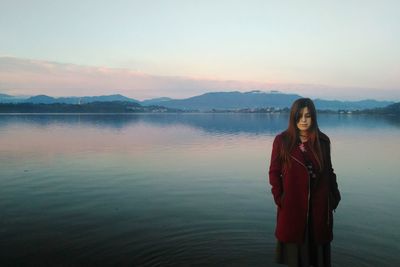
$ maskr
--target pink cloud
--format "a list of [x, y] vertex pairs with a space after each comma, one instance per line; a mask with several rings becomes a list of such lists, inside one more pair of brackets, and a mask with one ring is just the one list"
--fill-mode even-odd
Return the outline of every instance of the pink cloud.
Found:
[[[183, 98], [213, 91], [238, 91], [261, 90], [277, 90], [290, 93], [295, 93], [314, 98], [320, 97], [331, 98], [359, 99], [360, 97], [367, 98], [369, 93], [376, 98], [376, 93], [383, 92], [357, 88], [338, 88], [320, 85], [300, 84], [271, 83], [248, 81], [224, 80], [193, 77], [163, 76], [151, 75], [127, 69], [112, 68], [104, 67], [85, 66], [37, 60], [24, 59], [12, 57], [0, 57], [0, 92], [16, 95], [29, 95], [46, 94], [52, 96], [74, 96], [114, 94], [119, 93], [129, 97], [141, 100], [154, 97], [166, 96], [176, 98]], [[400, 99], [400, 92], [389, 90], [393, 97], [393, 92], [397, 93], [396, 97]]]

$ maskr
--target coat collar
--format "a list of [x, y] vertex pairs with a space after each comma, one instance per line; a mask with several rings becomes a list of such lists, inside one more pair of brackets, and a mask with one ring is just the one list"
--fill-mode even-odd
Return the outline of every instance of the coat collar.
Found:
[[[296, 145], [290, 154], [292, 158], [302, 165], [307, 169], [305, 160], [303, 154], [303, 153], [300, 149], [299, 145], [297, 143]], [[311, 153], [307, 154], [311, 157], [310, 159], [315, 167], [318, 167], [318, 164], [313, 154]], [[309, 151], [310, 151], [310, 147], [308, 142], [307, 142], [303, 144], [305, 145], [305, 148]]]

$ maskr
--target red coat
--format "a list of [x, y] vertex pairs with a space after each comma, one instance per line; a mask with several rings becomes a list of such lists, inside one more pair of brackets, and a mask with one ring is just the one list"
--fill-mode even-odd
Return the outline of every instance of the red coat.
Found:
[[[273, 144], [269, 173], [269, 180], [272, 187], [272, 192], [274, 200], [277, 206], [277, 222], [275, 234], [277, 239], [282, 242], [291, 243], [304, 243], [304, 235], [308, 219], [308, 212], [311, 212], [315, 242], [319, 244], [330, 242], [333, 238], [332, 230], [333, 226], [333, 219], [332, 212], [337, 206], [340, 200], [340, 195], [336, 180], [336, 176], [332, 167], [330, 153], [330, 139], [324, 134], [320, 132], [320, 141], [325, 167], [321, 173], [317, 172], [316, 182], [314, 187], [310, 188], [308, 171], [303, 158], [301, 149], [297, 145], [291, 152], [291, 163], [289, 168], [285, 171], [279, 156], [282, 144], [283, 132], [275, 137]], [[310, 159], [314, 166], [318, 166], [314, 157]], [[309, 201], [311, 201], [312, 211], [309, 211]]]

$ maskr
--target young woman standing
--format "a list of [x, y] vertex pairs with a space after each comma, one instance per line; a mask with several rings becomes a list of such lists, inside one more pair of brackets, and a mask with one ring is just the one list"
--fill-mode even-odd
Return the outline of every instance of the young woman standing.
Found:
[[277, 207], [277, 221], [275, 235], [277, 239], [276, 256], [277, 263], [285, 264], [291, 267], [297, 266], [306, 267], [310, 266], [321, 267], [331, 266], [331, 258], [330, 243], [333, 238], [333, 218], [332, 214], [341, 199], [336, 180], [336, 176], [332, 167], [330, 152], [330, 141], [327, 135], [321, 132], [318, 127], [316, 110], [311, 98], [302, 98], [295, 101], [291, 108], [288, 129], [276, 136], [273, 145], [269, 173], [269, 180], [272, 187], [272, 194]]

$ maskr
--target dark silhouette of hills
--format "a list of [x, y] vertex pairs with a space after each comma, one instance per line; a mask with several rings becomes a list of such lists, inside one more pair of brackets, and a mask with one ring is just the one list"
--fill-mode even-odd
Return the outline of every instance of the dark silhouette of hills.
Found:
[[289, 107], [294, 100], [301, 97], [300, 95], [292, 94], [284, 94], [277, 92], [273, 92], [267, 93], [259, 91], [241, 92], [236, 91], [232, 92], [212, 92], [184, 99], [176, 99], [154, 103], [152, 104], [162, 105], [166, 107], [184, 109], [182, 110], [193, 109], [204, 111], [215, 109], [225, 109], [223, 110], [232, 109], [257, 108], [268, 107], [282, 108]]
[[152, 105], [156, 104], [160, 105], [164, 102], [166, 101], [173, 100], [172, 98], [166, 97], [158, 97], [160, 98], [155, 98], [146, 100], [139, 102], [143, 105]]
[[345, 101], [331, 100], [315, 99], [314, 102], [317, 109], [324, 110], [360, 110], [372, 108], [376, 108], [385, 107], [395, 102], [390, 101], [379, 101], [370, 99], [357, 101]]
[[1, 94], [0, 92], [0, 103], [17, 103], [25, 100], [27, 98], [23, 97], [19, 97], [6, 94]]
[[396, 116], [400, 115], [400, 102], [398, 102], [393, 104], [392, 104], [382, 108], [367, 109], [360, 111], [354, 113], [372, 114], [392, 115], [396, 115]]
[[50, 104], [34, 103], [0, 103], [0, 113], [129, 113], [152, 112], [180, 112], [180, 110], [168, 108], [157, 106], [143, 106], [138, 103], [133, 102], [119, 101], [113, 101], [109, 102], [93, 102], [82, 104], [76, 104], [54, 103]]
[[0, 97], [12, 97], [12, 96], [5, 94], [0, 93]]
[[56, 103], [73, 104], [82, 104], [96, 102], [108, 102], [115, 101], [134, 102], [139, 103], [140, 101], [130, 98], [124, 96], [119, 94], [115, 94], [113, 95], [95, 96], [73, 97], [62, 97], [56, 98], [45, 95], [39, 95], [31, 97], [30, 97], [22, 102], [28, 103], [43, 104], [52, 104]]
[[[39, 95], [28, 98], [26, 101], [22, 101], [26, 103], [39, 104], [48, 104], [61, 103], [65, 103], [65, 102], [57, 100], [57, 98], [50, 97], [46, 95]], [[74, 104], [76, 104], [75, 102]]]
[[[234, 92], [211, 92], [196, 96], [183, 99], [173, 99], [165, 97], [155, 98], [141, 101], [123, 96], [119, 94], [99, 96], [69, 97], [62, 97], [56, 98], [45, 95], [39, 95], [26, 98], [17, 97], [4, 94], [0, 94], [0, 103], [23, 103], [46, 104], [83, 104], [97, 102], [111, 102], [116, 101], [133, 103], [137, 103], [143, 106], [162, 106], [172, 109], [207, 111], [230, 110], [257, 109], [264, 109], [269, 108], [280, 109], [289, 108], [293, 101], [303, 96], [295, 94], [287, 94], [276, 91], [266, 92], [256, 90], [245, 92], [232, 91]], [[352, 111], [385, 107], [395, 103], [391, 101], [364, 100], [358, 101], [344, 101], [334, 100], [314, 99], [317, 109], [334, 111], [341, 110], [348, 110]]]
[[393, 114], [400, 115], [400, 102], [396, 103], [395, 103], [388, 106], [384, 108], [383, 109], [386, 114]]
[[[240, 92], [236, 91], [232, 92], [216, 92], [208, 93], [184, 99], [175, 99], [159, 101], [153, 101], [150, 103], [157, 105], [161, 105], [166, 107], [184, 109], [194, 109], [202, 111], [215, 110], [226, 110], [249, 109], [272, 108], [278, 109], [289, 108], [294, 101], [302, 96], [295, 94], [285, 94], [278, 91], [265, 92], [257, 90], [247, 92]], [[322, 110], [331, 110], [335, 111], [340, 110], [358, 110], [382, 107], [395, 103], [391, 101], [363, 100], [359, 101], [348, 101], [330, 100], [316, 99], [314, 101], [317, 109]]]

